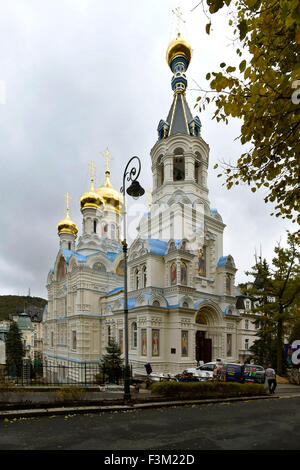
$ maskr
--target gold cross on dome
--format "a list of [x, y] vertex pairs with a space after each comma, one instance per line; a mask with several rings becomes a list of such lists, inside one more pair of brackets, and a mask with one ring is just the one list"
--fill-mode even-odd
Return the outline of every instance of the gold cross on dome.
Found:
[[69, 195], [69, 193], [68, 193], [64, 196], [66, 199], [66, 206], [67, 216], [69, 216], [69, 207], [70, 199], [71, 199]]
[[94, 161], [92, 160], [89, 164], [89, 165], [91, 168], [91, 187], [93, 188], [94, 179], [96, 166], [94, 165]]
[[180, 6], [174, 9], [176, 10], [172, 10], [172, 12], [177, 18], [177, 36], [180, 36], [180, 21], [182, 21], [182, 23], [185, 23], [185, 21], [182, 17], [182, 12], [180, 10]]
[[109, 170], [109, 163], [108, 165], [109, 160], [112, 160], [113, 158], [110, 153], [108, 148], [105, 148], [107, 149], [103, 152], [102, 153], [104, 156], [106, 160], [106, 170]]

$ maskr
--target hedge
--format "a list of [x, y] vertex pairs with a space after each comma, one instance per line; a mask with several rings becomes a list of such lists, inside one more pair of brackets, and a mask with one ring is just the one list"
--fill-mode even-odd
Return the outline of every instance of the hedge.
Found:
[[260, 396], [267, 395], [267, 389], [264, 385], [251, 383], [243, 384], [232, 382], [189, 382], [185, 383], [173, 381], [162, 381], [152, 384], [150, 388], [151, 393], [163, 396], [164, 397], [169, 397], [181, 399], [196, 399], [211, 398], [228, 397], [251, 396]]

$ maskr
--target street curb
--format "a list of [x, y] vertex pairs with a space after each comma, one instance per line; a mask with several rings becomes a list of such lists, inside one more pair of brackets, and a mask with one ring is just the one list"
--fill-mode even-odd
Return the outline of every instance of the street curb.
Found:
[[260, 400], [272, 400], [286, 397], [272, 396], [256, 396], [254, 397], [234, 397], [226, 399], [189, 400], [185, 401], [181, 400], [164, 402], [160, 402], [140, 403], [129, 405], [86, 406], [50, 408], [22, 410], [16, 410], [0, 411], [0, 419], [24, 418], [46, 416], [63, 415], [78, 414], [99, 413], [106, 412], [129, 411], [153, 408], [157, 408], [179, 406], [202, 405], [224, 403]]

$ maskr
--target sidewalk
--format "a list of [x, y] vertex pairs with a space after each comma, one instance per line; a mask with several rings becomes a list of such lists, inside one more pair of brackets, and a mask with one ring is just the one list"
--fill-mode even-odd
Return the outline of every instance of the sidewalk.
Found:
[[289, 384], [278, 384], [276, 391], [274, 395], [247, 397], [240, 397], [213, 399], [191, 400], [175, 400], [171, 401], [152, 394], [147, 390], [137, 392], [132, 389], [131, 394], [132, 402], [124, 404], [122, 389], [109, 390], [101, 392], [101, 399], [97, 399], [94, 404], [89, 404], [77, 406], [65, 406], [61, 405], [39, 408], [33, 407], [26, 409], [12, 409], [13, 405], [4, 409], [0, 410], [0, 419], [24, 418], [55, 415], [83, 414], [120, 411], [138, 410], [150, 408], [179, 406], [200, 405], [237, 402], [255, 400], [265, 400], [284, 399], [300, 397], [300, 386]]

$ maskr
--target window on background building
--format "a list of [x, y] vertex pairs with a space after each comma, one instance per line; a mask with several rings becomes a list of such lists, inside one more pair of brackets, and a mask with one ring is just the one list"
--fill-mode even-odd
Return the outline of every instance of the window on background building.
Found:
[[245, 320], [245, 329], [249, 330], [249, 320]]
[[111, 327], [109, 324], [107, 327], [107, 344], [109, 345], [111, 341]]
[[249, 338], [245, 339], [245, 350], [249, 350], [249, 339], [247, 339]]

